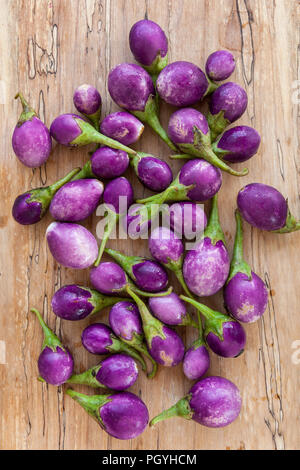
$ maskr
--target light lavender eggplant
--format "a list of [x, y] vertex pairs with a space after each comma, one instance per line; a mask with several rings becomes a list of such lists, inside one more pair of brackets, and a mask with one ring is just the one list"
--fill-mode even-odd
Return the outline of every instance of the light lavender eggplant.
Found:
[[207, 225], [207, 218], [205, 213], [201, 205], [196, 203], [188, 202], [177, 202], [169, 206], [168, 217], [169, 215], [170, 226], [175, 233], [180, 237], [184, 236], [187, 240], [197, 237], [202, 233], [203, 233]]
[[96, 130], [99, 131], [100, 116], [101, 116], [102, 101], [101, 96], [99, 92], [94, 86], [87, 84], [83, 84], [76, 88], [73, 95], [73, 101], [75, 106], [78, 111], [90, 120]]
[[133, 144], [137, 142], [141, 136], [144, 130], [144, 126], [141, 121], [131, 114], [127, 112], [123, 111], [124, 112], [115, 112], [108, 115], [103, 119], [100, 125], [100, 129], [101, 133], [111, 138], [120, 142], [124, 145], [128, 146]]
[[198, 328], [198, 326], [193, 320], [187, 311], [185, 304], [179, 297], [176, 293], [173, 292], [167, 296], [161, 297], [150, 297], [148, 303], [151, 313], [162, 322], [168, 325], [173, 326], [192, 326]]

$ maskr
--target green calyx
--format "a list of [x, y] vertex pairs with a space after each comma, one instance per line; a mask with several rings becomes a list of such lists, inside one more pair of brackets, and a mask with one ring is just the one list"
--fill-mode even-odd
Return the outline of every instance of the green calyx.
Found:
[[212, 203], [211, 210], [207, 226], [204, 232], [204, 238], [210, 238], [212, 244], [214, 245], [219, 241], [221, 241], [226, 245], [224, 233], [221, 227], [219, 218], [218, 203], [218, 194], [216, 194], [212, 199]]
[[142, 66], [151, 76], [155, 85], [156, 84], [156, 80], [159, 74], [168, 64], [168, 54], [166, 54], [163, 58], [159, 52], [156, 57], [150, 66], [148, 66], [142, 65]]
[[31, 108], [21, 92], [18, 92], [15, 97], [15, 99], [21, 98], [20, 99], [23, 109], [23, 110], [19, 118], [17, 125], [17, 127], [20, 127], [23, 123], [27, 121], [32, 120], [33, 117], [37, 117], [37, 114], [33, 108]]
[[206, 78], [208, 82], [208, 86], [206, 91], [203, 97], [203, 98], [210, 95], [211, 94], [218, 88], [219, 88], [220, 84], [217, 83], [213, 81], [206, 76]]
[[91, 143], [96, 143], [104, 145], [115, 149], [122, 150], [129, 154], [135, 154], [136, 152], [132, 149], [124, 145], [119, 142], [104, 135], [100, 133], [89, 123], [84, 120], [79, 118], [73, 117], [73, 118], [79, 127], [81, 131], [80, 135], [73, 140], [70, 144], [72, 146], [82, 146], [87, 145]]
[[105, 249], [104, 251], [112, 257], [125, 271], [130, 277], [134, 282], [136, 279], [134, 275], [133, 270], [132, 268], [137, 264], [141, 263], [146, 260], [145, 258], [132, 256], [128, 256], [121, 253], [116, 250], [110, 249]]
[[95, 113], [91, 114], [86, 114], [82, 113], [92, 124], [98, 133], [99, 132], [100, 126], [101, 108], [102, 110], [101, 104], [99, 108]]
[[107, 221], [104, 229], [104, 233], [102, 239], [99, 249], [98, 256], [94, 264], [96, 267], [100, 264], [103, 253], [105, 249], [106, 244], [112, 231], [116, 225], [119, 219], [120, 215], [115, 212], [107, 207], [107, 210], [104, 215]]
[[43, 330], [44, 334], [44, 339], [42, 347], [42, 352], [47, 346], [55, 352], [58, 347], [62, 349], [63, 351], [67, 351], [63, 345], [56, 335], [53, 332], [47, 325], [43, 319], [40, 313], [37, 309], [33, 308], [30, 311], [36, 315]]
[[211, 132], [211, 141], [214, 142], [220, 134], [224, 133], [223, 132], [230, 123], [224, 116], [224, 112], [223, 110], [219, 112], [220, 113], [214, 115], [209, 112], [207, 118], [208, 122]]
[[100, 416], [100, 409], [106, 404], [112, 401], [111, 394], [101, 395], [95, 395], [89, 396], [75, 391], [71, 389], [67, 389], [66, 393], [81, 405], [90, 416], [91, 416], [105, 429], [103, 422]]
[[105, 308], [116, 304], [117, 303], [121, 301], [125, 301], [123, 297], [119, 297], [107, 296], [103, 294], [102, 294], [96, 290], [87, 287], [79, 286], [77, 287], [90, 293], [91, 297], [87, 301], [94, 307], [92, 311], [89, 315], [90, 316], [95, 314], [99, 312]]
[[140, 199], [135, 202], [140, 203], [151, 203], [160, 205], [167, 201], [189, 201], [188, 192], [196, 186], [194, 184], [187, 186], [179, 182], [179, 173], [176, 178], [166, 190], [161, 193], [154, 195], [144, 199]]
[[134, 115], [143, 122], [147, 123], [160, 137], [173, 151], [176, 151], [176, 147], [170, 139], [160, 123], [158, 116], [158, 112], [157, 101], [153, 95], [149, 95], [144, 111], [129, 111]]
[[181, 417], [187, 419], [192, 419], [193, 415], [193, 412], [191, 408], [189, 403], [191, 398], [191, 395], [187, 395], [187, 396], [178, 401], [177, 403], [168, 409], [164, 411], [151, 420], [149, 424], [151, 428], [152, 427], [159, 422], [169, 418], [176, 417]]
[[300, 221], [297, 221], [297, 220], [291, 213], [289, 209], [288, 208], [288, 213], [285, 226], [280, 229], [272, 231], [270, 232], [275, 233], [281, 233], [281, 234], [294, 232], [300, 230]]
[[154, 378], [157, 372], [157, 364], [148, 351], [146, 346], [143, 341], [143, 336], [140, 335], [134, 332], [132, 340], [127, 340], [123, 338], [122, 339], [123, 343], [124, 342], [148, 358], [152, 364], [152, 370], [146, 376], [150, 379]]
[[[182, 271], [183, 261], [183, 255], [181, 255], [179, 259], [176, 261], [170, 260], [168, 257], [169, 261], [168, 263], [163, 263], [164, 266], [175, 274], [176, 277], [184, 291], [188, 296], [193, 298], [193, 296], [189, 290], [184, 279]], [[194, 326], [192, 321], [191, 319], [186, 323], [182, 323], [185, 325], [189, 325]]]
[[92, 168], [91, 160], [90, 160], [86, 162], [86, 163], [83, 167], [72, 179], [72, 181], [75, 181], [80, 179], [93, 178], [97, 178], [97, 176], [93, 173]]
[[96, 376], [102, 365], [101, 363], [97, 365], [80, 374], [73, 374], [65, 383], [86, 385], [95, 388], [106, 388], [105, 385], [104, 385], [97, 380]]
[[132, 347], [128, 344], [127, 344], [122, 340], [116, 337], [115, 335], [111, 334], [110, 339], [111, 337], [112, 343], [112, 344], [106, 348], [111, 352], [116, 353], [124, 353], [130, 356], [141, 364], [143, 372], [144, 371], [146, 371], [146, 364], [144, 360], [138, 352]]
[[233, 256], [231, 262], [229, 276], [226, 283], [227, 285], [231, 279], [238, 273], [243, 273], [247, 275], [249, 280], [253, 279], [250, 266], [244, 261], [243, 256], [243, 233], [242, 218], [237, 208], [235, 212], [236, 228], [236, 232], [234, 245]]

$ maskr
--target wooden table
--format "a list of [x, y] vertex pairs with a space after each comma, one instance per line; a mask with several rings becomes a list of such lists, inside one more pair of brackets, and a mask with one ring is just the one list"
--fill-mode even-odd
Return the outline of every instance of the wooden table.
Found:
[[[263, 139], [258, 155], [249, 162], [249, 175], [241, 179], [225, 175], [220, 195], [220, 217], [231, 252], [235, 227], [233, 214], [237, 192], [244, 184], [256, 181], [274, 185], [287, 197], [293, 213], [300, 217], [298, 140], [300, 111], [299, 104], [300, 69], [299, 40], [299, 2], [294, 0], [118, 0], [1, 0], [0, 84], [1, 88], [1, 192], [2, 208], [0, 216], [1, 256], [1, 305], [0, 326], [1, 356], [6, 346], [6, 364], [0, 365], [1, 448], [15, 449], [294, 449], [300, 446], [300, 411], [299, 400], [300, 378], [300, 317], [299, 313], [300, 257], [300, 233], [285, 235], [263, 233], [245, 224], [245, 254], [254, 269], [266, 282], [270, 290], [269, 304], [263, 320], [247, 327], [248, 342], [245, 353], [237, 359], [222, 359], [212, 354], [210, 374], [224, 376], [236, 383], [244, 395], [241, 416], [229, 428], [212, 430], [178, 418], [160, 424], [133, 441], [119, 441], [110, 437], [74, 402], [60, 389], [37, 382], [37, 361], [43, 334], [30, 308], [36, 306], [74, 354], [77, 371], [98, 362], [81, 347], [80, 332], [89, 321], [72, 324], [57, 319], [51, 311], [50, 303], [54, 291], [66, 283], [88, 283], [88, 273], [64, 269], [54, 262], [45, 242], [45, 231], [51, 220], [49, 214], [40, 223], [30, 227], [17, 225], [11, 217], [11, 207], [16, 196], [27, 189], [49, 184], [87, 160], [87, 149], [71, 151], [55, 144], [50, 160], [40, 169], [30, 170], [19, 163], [11, 147], [11, 135], [20, 111], [20, 103], [14, 100], [15, 92], [22, 90], [48, 126], [59, 113], [74, 111], [72, 97], [75, 87], [85, 82], [97, 86], [103, 96], [103, 116], [116, 109], [107, 92], [108, 71], [118, 63], [133, 60], [128, 43], [128, 36], [131, 25], [146, 15], [160, 24], [168, 36], [170, 61], [187, 60], [204, 67], [206, 57], [216, 49], [225, 48], [233, 52], [238, 63], [233, 79], [246, 88], [249, 98], [249, 107], [240, 122], [257, 128]], [[133, 389], [147, 403], [151, 417], [172, 404], [189, 390], [190, 384], [184, 377], [180, 365], [172, 370], [161, 368], [155, 381], [148, 381], [142, 374]], [[147, 128], [137, 147], [168, 159], [169, 149]], [[130, 254], [148, 254], [147, 241], [111, 241], [110, 245]], [[136, 197], [147, 193], [129, 171], [130, 181], [134, 183]], [[222, 309], [222, 298], [220, 293], [206, 302], [216, 308]], [[190, 329], [181, 332], [187, 345], [195, 338], [195, 333]], [[172, 110], [163, 104], [162, 121], [165, 127]], [[99, 219], [94, 216], [84, 224], [94, 232]], [[177, 162], [173, 167], [175, 172], [180, 166]]]

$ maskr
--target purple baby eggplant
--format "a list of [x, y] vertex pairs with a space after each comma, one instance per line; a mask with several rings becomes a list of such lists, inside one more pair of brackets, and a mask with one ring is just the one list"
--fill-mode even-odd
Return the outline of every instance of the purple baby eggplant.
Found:
[[278, 233], [287, 233], [299, 230], [300, 228], [300, 221], [297, 221], [290, 212], [287, 201], [286, 201], [281, 193], [274, 187], [259, 183], [252, 183], [247, 185], [239, 191], [237, 199], [238, 208], [243, 218], [251, 225], [262, 230], [271, 231]]
[[193, 105], [200, 101], [209, 93], [216, 89], [216, 85], [210, 84], [202, 70], [191, 62], [183, 61], [177, 61], [166, 66], [160, 73], [157, 79], [156, 85], [158, 94], [164, 101], [173, 106], [182, 107]]
[[74, 284], [75, 285], [66, 285], [62, 287], [56, 292], [52, 298], [51, 305], [54, 313], [60, 318], [71, 321], [78, 321], [95, 314], [105, 308], [113, 305], [122, 300], [122, 298], [109, 296], [104, 295], [93, 289], [86, 287], [79, 286]]
[[237, 84], [233, 82], [227, 82], [219, 87], [211, 96], [210, 107], [210, 111], [208, 115], [208, 121], [211, 131], [211, 137], [212, 141], [215, 141], [217, 136], [223, 132], [228, 125], [234, 122], [242, 116], [247, 108], [248, 100], [247, 94], [245, 90]]
[[13, 149], [16, 155], [21, 162], [28, 167], [34, 168], [35, 167], [39, 167], [45, 163], [49, 156], [52, 147], [52, 143], [50, 133], [48, 129], [42, 121], [38, 118], [36, 113], [29, 105], [20, 92], [15, 97], [15, 99], [20, 98], [22, 104], [23, 110], [13, 133], [12, 140]]
[[135, 438], [143, 432], [148, 424], [149, 416], [147, 408], [143, 401], [135, 395], [129, 392], [121, 392], [113, 394], [88, 396], [69, 389], [65, 392], [81, 405], [89, 415], [91, 415], [106, 432], [117, 439], [127, 440]]
[[224, 171], [236, 176], [243, 176], [247, 174], [249, 170], [245, 169], [240, 172], [234, 170], [229, 166], [220, 158], [214, 152], [211, 145], [211, 135], [207, 120], [202, 113], [192, 108], [185, 108], [174, 112], [170, 118], [168, 128], [168, 134], [171, 139], [184, 154], [174, 155], [170, 158], [186, 158], [191, 159], [195, 157], [203, 158], [213, 165]]
[[211, 309], [205, 305], [185, 296], [180, 296], [181, 299], [194, 306], [199, 311], [200, 311], [205, 318], [205, 329], [204, 333], [205, 339], [210, 348], [218, 355], [224, 357], [237, 357], [243, 353], [246, 341], [246, 334], [242, 325], [227, 315]]
[[164, 268], [160, 264], [155, 261], [141, 257], [127, 256], [113, 249], [106, 249], [105, 252], [111, 256], [124, 270], [139, 288], [147, 292], [161, 292], [167, 287], [168, 281], [168, 276]]
[[65, 348], [57, 337], [46, 324], [40, 314], [39, 311], [33, 308], [31, 310], [37, 317], [44, 333], [44, 340], [41, 353], [38, 360], [38, 368], [41, 379], [50, 384], [58, 386], [63, 384], [69, 379], [73, 372], [74, 362], [72, 356], [69, 351]]
[[95, 179], [80, 179], [75, 181], [71, 181], [67, 183], [61, 188], [58, 191], [53, 198], [50, 205], [50, 213], [55, 220], [63, 222], [78, 222], [84, 220], [95, 211], [100, 201], [104, 188], [103, 183]]
[[268, 291], [262, 279], [253, 272], [248, 264], [243, 260], [243, 235], [242, 220], [239, 212], [237, 209], [235, 213], [236, 223], [236, 232], [233, 256], [229, 275], [224, 290], [224, 296], [225, 306], [229, 313], [236, 319], [242, 322], [249, 323], [257, 321], [264, 313], [266, 309], [268, 301]]
[[175, 274], [182, 287], [188, 296], [192, 296], [186, 284], [182, 274], [183, 258], [184, 247], [182, 242], [176, 234], [166, 227], [156, 227], [151, 233], [149, 241], [149, 249], [152, 256], [158, 261]]
[[144, 126], [141, 121], [131, 114], [127, 112], [123, 111], [124, 112], [115, 112], [106, 116], [103, 120], [100, 125], [100, 129], [101, 133], [111, 138], [120, 142], [124, 145], [128, 146], [138, 141], [144, 130]]
[[52, 123], [50, 129], [50, 135], [59, 143], [71, 147], [78, 147], [87, 145], [91, 143], [96, 143], [124, 151], [130, 154], [135, 154], [134, 150], [98, 132], [93, 126], [80, 116], [75, 114], [68, 113], [57, 116]]
[[46, 213], [55, 194], [60, 188], [74, 177], [80, 171], [80, 167], [71, 171], [68, 175], [49, 186], [30, 190], [27, 191], [16, 198], [12, 210], [12, 215], [17, 222], [23, 225], [27, 225], [34, 224], [40, 221]]
[[130, 48], [137, 62], [141, 64], [155, 80], [155, 78], [163, 68], [167, 65], [168, 61], [167, 52], [168, 54], [168, 42], [165, 33], [158, 24], [145, 18], [135, 23], [130, 30], [129, 39]]
[[204, 232], [207, 224], [207, 220], [206, 215], [200, 204], [189, 202], [178, 202], [170, 205], [169, 210], [169, 215], [170, 225], [173, 231], [180, 237], [184, 236], [187, 240], [197, 237]]
[[47, 242], [51, 253], [55, 260], [63, 266], [75, 269], [84, 269], [92, 265], [97, 258], [98, 250], [98, 245], [94, 236], [84, 227], [78, 224], [70, 223], [53, 222], [48, 227], [46, 233]]
[[116, 225], [120, 217], [127, 212], [128, 208], [133, 202], [133, 188], [129, 181], [124, 177], [119, 177], [107, 183], [103, 195], [103, 199], [106, 210], [104, 217], [105, 217], [106, 223], [97, 258], [94, 266], [98, 266], [100, 262], [107, 242], [112, 231]]
[[177, 294], [172, 292], [170, 295], [163, 297], [154, 297], [150, 298], [148, 303], [152, 314], [162, 322], [168, 325], [175, 326], [189, 326], [198, 327], [196, 323], [192, 319], [187, 311], [186, 307], [184, 303]]
[[212, 148], [215, 154], [224, 160], [234, 163], [240, 163], [249, 159], [257, 153], [261, 141], [260, 136], [256, 130], [248, 126], [237, 126], [226, 131], [217, 141], [212, 144]]
[[185, 376], [190, 380], [198, 380], [206, 373], [209, 368], [210, 364], [210, 359], [206, 344], [203, 338], [203, 330], [200, 312], [197, 309], [198, 321], [198, 337], [196, 341], [194, 341], [190, 348], [186, 352], [184, 356], [183, 363], [183, 371]]
[[194, 384], [190, 390], [188, 395], [180, 400], [173, 406], [150, 421], [150, 427], [165, 419], [177, 416], [187, 419], [191, 419], [204, 426], [214, 428], [218, 428], [226, 426], [232, 423], [239, 415], [241, 408], [241, 395], [239, 389], [230, 381], [222, 377], [212, 376], [204, 379]]
[[115, 354], [108, 357], [95, 366], [80, 374], [73, 374], [67, 381], [67, 383], [85, 385], [96, 388], [103, 387], [118, 391], [123, 391], [131, 387], [136, 381], [138, 377], [138, 369], [134, 360], [129, 356], [125, 354]]
[[157, 364], [149, 353], [145, 344], [140, 314], [136, 304], [126, 300], [119, 302], [112, 307], [109, 314], [109, 323], [114, 333], [124, 342], [147, 357], [152, 362], [152, 370], [148, 375], [149, 378], [153, 378], [157, 371]]
[[206, 62], [206, 73], [209, 78], [214, 81], [223, 81], [230, 77], [235, 69], [235, 60], [233, 56], [229, 51], [225, 50], [219, 50], [212, 53], [208, 58]]
[[186, 254], [183, 265], [183, 275], [186, 283], [191, 292], [200, 297], [213, 295], [223, 287], [228, 277], [230, 266], [230, 261], [227, 249], [226, 250], [224, 235], [219, 221], [217, 195], [213, 197], [212, 207], [209, 222], [204, 232], [204, 238], [194, 246], [195, 247]]
[[127, 153], [122, 150], [113, 149], [106, 146], [102, 146], [93, 153], [90, 159], [84, 166], [80, 172], [73, 179], [73, 181], [78, 179], [89, 178], [111, 179], [119, 177], [126, 171], [129, 165], [129, 158]]
[[113, 353], [123, 353], [127, 355], [140, 362], [144, 371], [146, 370], [146, 366], [145, 362], [138, 352], [133, 348], [120, 339], [115, 336], [112, 330], [106, 325], [102, 323], [94, 323], [85, 328], [82, 333], [81, 338], [82, 344], [86, 350], [93, 354], [99, 355]]
[[137, 154], [130, 159], [131, 165], [134, 169], [137, 176], [144, 186], [153, 191], [159, 192], [163, 191], [169, 187], [173, 180], [173, 176], [172, 171], [168, 164], [164, 161], [147, 153], [141, 152], [137, 152]]
[[158, 115], [157, 103], [155, 97], [155, 89], [151, 78], [147, 71], [135, 64], [124, 63], [118, 65], [110, 71], [108, 79], [108, 90], [113, 100], [121, 107], [126, 109], [140, 120], [150, 126], [173, 151], [177, 149], [169, 138], [167, 134], [162, 127], [159, 120]]
[[101, 112], [102, 101], [101, 96], [97, 89], [93, 86], [88, 84], [84, 84], [76, 88], [73, 95], [73, 101], [76, 108], [83, 115], [90, 120], [96, 130], [99, 131], [99, 124], [100, 120]]

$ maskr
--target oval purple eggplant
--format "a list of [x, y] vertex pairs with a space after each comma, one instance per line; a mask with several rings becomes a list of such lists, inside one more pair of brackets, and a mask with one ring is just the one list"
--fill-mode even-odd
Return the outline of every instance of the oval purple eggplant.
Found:
[[237, 84], [233, 82], [227, 82], [219, 87], [216, 91], [212, 94], [210, 104], [210, 112], [213, 116], [223, 111], [224, 113], [224, 118], [230, 123], [232, 123], [241, 117], [244, 113], [247, 107], [248, 99], [246, 91], [241, 87]]
[[126, 171], [129, 165], [129, 158], [127, 153], [121, 150], [113, 149], [106, 146], [102, 146], [94, 152], [91, 158], [91, 168], [94, 175], [98, 178], [111, 179], [119, 177]]
[[185, 323], [186, 318], [188, 315], [186, 307], [183, 301], [179, 297], [176, 293], [172, 292], [170, 295], [163, 297], [153, 297], [149, 299], [149, 305], [150, 309], [154, 316], [164, 323], [168, 325], [177, 326]]
[[171, 169], [167, 163], [155, 157], [149, 155], [142, 157], [137, 165], [137, 174], [143, 185], [152, 190], [159, 192], [163, 191], [171, 184], [173, 179], [173, 175]]
[[170, 222], [171, 228], [178, 234], [182, 234], [185, 238], [190, 239], [200, 234], [205, 230], [207, 223], [207, 218], [204, 210], [201, 205], [190, 202], [180, 202], [172, 204], [169, 208]]
[[257, 153], [261, 141], [260, 136], [256, 130], [248, 126], [237, 126], [226, 131], [217, 142], [214, 143], [212, 147], [215, 153], [219, 155], [223, 160], [235, 163], [243, 162], [249, 159]]
[[203, 202], [213, 197], [219, 190], [222, 184], [222, 175], [220, 170], [209, 163], [205, 160], [197, 159], [195, 160], [191, 160], [184, 164], [179, 174], [179, 182], [187, 186], [192, 185], [196, 186], [186, 193], [190, 200], [199, 202]]
[[116, 335], [124, 339], [129, 341], [133, 339], [134, 335], [142, 335], [142, 326], [139, 311], [136, 305], [132, 302], [125, 300], [120, 302], [111, 308], [109, 315], [109, 322], [112, 329]]
[[87, 116], [92, 115], [98, 112], [101, 107], [102, 101], [101, 96], [97, 89], [93, 86], [88, 84], [83, 84], [76, 88], [73, 95], [73, 101], [76, 108], [79, 112]]
[[185, 376], [190, 380], [198, 380], [208, 371], [210, 364], [210, 359], [208, 351], [205, 345], [201, 345], [197, 347], [195, 346], [190, 347], [186, 352], [183, 361], [183, 371]]
[[233, 56], [229, 51], [225, 50], [219, 50], [212, 53], [208, 58], [206, 62], [206, 73], [208, 77], [212, 80], [217, 81], [223, 81], [231, 76], [235, 69], [235, 60]]
[[127, 112], [123, 111], [110, 114], [104, 118], [100, 125], [100, 129], [101, 133], [124, 144], [128, 146], [138, 141], [142, 134], [144, 130], [144, 126], [141, 121], [131, 114]]
[[124, 354], [114, 354], [105, 359], [101, 362], [101, 366], [99, 370], [96, 375], [96, 378], [100, 383], [113, 390], [121, 391], [125, 390], [133, 385], [136, 381], [138, 377], [138, 368], [135, 362], [131, 357]]
[[244, 328], [236, 321], [229, 321], [223, 323], [223, 339], [220, 339], [215, 333], [211, 332], [207, 333], [206, 339], [207, 343], [212, 350], [218, 355], [224, 357], [238, 357], [243, 351], [245, 346], [246, 340], [246, 336]]
[[205, 135], [209, 133], [209, 128], [208, 123], [205, 117], [202, 113], [197, 110], [193, 108], [185, 108], [176, 111], [171, 115], [168, 126], [168, 134], [170, 138], [176, 145], [183, 144], [194, 144], [195, 135], [194, 134], [194, 130], [195, 126]]
[[170, 328], [163, 326], [162, 331], [164, 338], [158, 335], [156, 336], [154, 335], [151, 341], [151, 345], [148, 345], [150, 354], [154, 358], [156, 362], [166, 367], [172, 367], [178, 365], [182, 360], [184, 356], [184, 345], [182, 340], [178, 334]]
[[[164, 58], [167, 54], [168, 50], [168, 42], [165, 33], [157, 23], [147, 19], [143, 19], [135, 23], [130, 30], [129, 39], [130, 48], [136, 60], [144, 66], [150, 67], [155, 61], [159, 61], [158, 59]], [[159, 62], [157, 65], [158, 71], [160, 68]]]

